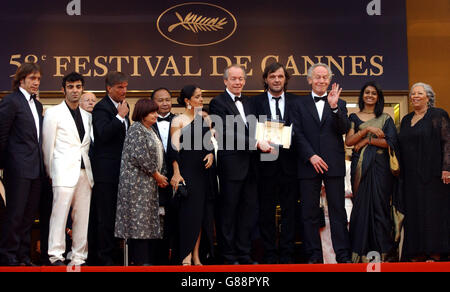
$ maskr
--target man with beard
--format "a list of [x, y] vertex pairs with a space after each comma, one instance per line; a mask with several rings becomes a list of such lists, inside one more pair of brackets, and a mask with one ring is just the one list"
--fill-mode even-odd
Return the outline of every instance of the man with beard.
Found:
[[[273, 145], [276, 149], [276, 154], [266, 161], [260, 160], [258, 165], [259, 169], [258, 187], [259, 199], [259, 223], [264, 249], [264, 263], [269, 264], [294, 264], [295, 232], [295, 211], [299, 195], [297, 178], [296, 150], [294, 145], [288, 150], [279, 145]], [[286, 92], [290, 76], [283, 65], [276, 63], [266, 66], [263, 76], [265, 93], [252, 98], [256, 115], [260, 123], [267, 121], [282, 122], [286, 126], [291, 126], [294, 118], [294, 106], [298, 96]], [[276, 208], [279, 202], [281, 209], [281, 231], [278, 249], [277, 244]]]
[[53, 201], [48, 246], [49, 261], [53, 265], [64, 265], [64, 254], [66, 250], [66, 226], [70, 208], [72, 208], [71, 216], [73, 233], [72, 238], [72, 252], [70, 265], [84, 265], [88, 256], [87, 243], [87, 238], [89, 215], [93, 178], [90, 160], [88, 155], [90, 144], [91, 115], [87, 112], [80, 108], [79, 104], [84, 85], [84, 78], [79, 74], [74, 72], [64, 77], [62, 86], [66, 98], [62, 103], [47, 110], [45, 116], [43, 126], [43, 146], [44, 162], [53, 187]]

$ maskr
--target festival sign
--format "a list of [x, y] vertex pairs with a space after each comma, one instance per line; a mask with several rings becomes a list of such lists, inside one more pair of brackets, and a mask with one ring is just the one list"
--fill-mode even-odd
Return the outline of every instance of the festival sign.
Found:
[[60, 90], [62, 77], [74, 70], [86, 76], [86, 88], [90, 90], [103, 90], [105, 76], [110, 71], [122, 71], [130, 76], [129, 90], [149, 90], [162, 86], [176, 91], [187, 84], [194, 83], [206, 90], [220, 90], [224, 88], [222, 74], [227, 66], [235, 63], [242, 64], [248, 75], [246, 90], [262, 90], [262, 72], [267, 64], [277, 61], [285, 65], [292, 77], [289, 84], [290, 90], [304, 90], [309, 88], [306, 79], [308, 67], [317, 62], [322, 62], [330, 65], [335, 75], [334, 80], [342, 85], [345, 90], [359, 90], [364, 82], [371, 80], [377, 81], [385, 90], [408, 90], [408, 68], [405, 1], [367, 0], [337, 1], [270, 1], [238, 0], [193, 2], [185, 1], [151, 1], [129, 0], [125, 2], [116, 0], [35, 1], [23, 0], [4, 4], [0, 14], [1, 31], [0, 62], [3, 74], [0, 78], [0, 91], [11, 90], [11, 77], [22, 62], [27, 61], [40, 63], [44, 73], [41, 85], [42, 92]]

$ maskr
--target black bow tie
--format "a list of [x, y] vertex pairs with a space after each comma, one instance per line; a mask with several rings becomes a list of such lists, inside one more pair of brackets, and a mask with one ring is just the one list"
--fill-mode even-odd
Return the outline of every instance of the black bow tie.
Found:
[[236, 95], [235, 100], [235, 102], [239, 102], [238, 101], [242, 102], [244, 99], [242, 96], [238, 97]]
[[329, 101], [328, 100], [328, 96], [326, 95], [322, 97], [314, 96], [314, 99], [316, 103], [322, 100], [325, 102]]
[[31, 100], [36, 101], [37, 97], [37, 95], [36, 94], [32, 94], [30, 97], [30, 102]]
[[164, 122], [162, 121], [171, 122], [170, 116], [168, 116], [164, 118], [160, 117], [158, 117], [158, 122]]

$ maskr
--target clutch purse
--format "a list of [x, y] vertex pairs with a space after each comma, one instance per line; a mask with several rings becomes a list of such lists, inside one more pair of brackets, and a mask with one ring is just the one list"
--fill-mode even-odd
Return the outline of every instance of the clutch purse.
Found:
[[393, 175], [395, 176], [399, 176], [400, 172], [400, 167], [399, 162], [396, 156], [395, 151], [390, 146], [389, 148], [390, 164], [390, 168]]
[[177, 191], [174, 193], [174, 197], [181, 198], [187, 198], [188, 196], [188, 192], [187, 187], [185, 183], [181, 184], [179, 184], [178, 187]]
[[325, 211], [323, 206], [320, 207], [319, 224], [320, 228], [322, 228], [326, 227], [325, 212]]

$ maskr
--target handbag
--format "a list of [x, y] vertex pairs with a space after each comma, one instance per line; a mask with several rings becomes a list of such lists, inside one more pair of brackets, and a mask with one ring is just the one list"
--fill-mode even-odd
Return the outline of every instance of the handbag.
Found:
[[323, 198], [321, 196], [320, 201], [320, 206], [319, 220], [319, 227], [322, 228], [326, 227], [325, 210], [325, 202]]
[[395, 151], [390, 146], [389, 148], [390, 164], [390, 168], [393, 175], [395, 176], [399, 176], [400, 172], [400, 167], [399, 162], [396, 156]]
[[178, 189], [177, 190], [174, 194], [174, 197], [179, 198], [187, 198], [188, 196], [188, 192], [186, 184], [183, 181], [183, 183], [178, 185]]
[[322, 205], [320, 208], [319, 227], [322, 228], [326, 227], [325, 212], [324, 208]]

